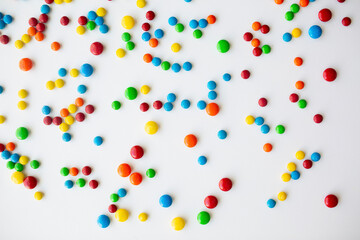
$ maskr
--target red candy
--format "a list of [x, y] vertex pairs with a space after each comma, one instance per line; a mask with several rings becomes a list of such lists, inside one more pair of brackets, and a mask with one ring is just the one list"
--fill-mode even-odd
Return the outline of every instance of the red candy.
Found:
[[26, 188], [28, 189], [32, 189], [36, 187], [37, 185], [37, 179], [35, 177], [29, 176], [25, 178], [23, 183]]
[[90, 188], [95, 189], [97, 188], [99, 184], [97, 180], [91, 180], [89, 183]]
[[305, 160], [303, 163], [303, 167], [306, 169], [310, 169], [312, 167], [313, 163], [311, 160]]
[[351, 23], [351, 19], [348, 17], [346, 17], [342, 19], [342, 24], [345, 26], [349, 26]]
[[38, 32], [42, 32], [45, 31], [45, 27], [46, 28], [44, 24], [43, 23], [39, 23], [36, 25], [36, 29]]
[[157, 110], [161, 109], [163, 105], [161, 101], [158, 100], [153, 103], [153, 107]]
[[335, 70], [332, 68], [327, 68], [323, 73], [323, 77], [326, 81], [331, 82], [335, 80], [337, 76], [337, 74], [336, 70]]
[[53, 0], [45, 0], [45, 3], [50, 4], [51, 4], [55, 1]]
[[267, 25], [262, 25], [260, 29], [260, 30], [263, 34], [267, 34], [270, 30], [269, 26]]
[[92, 171], [91, 167], [87, 166], [86, 166], [82, 168], [82, 173], [86, 176], [90, 175]]
[[146, 14], [146, 18], [149, 20], [153, 20], [155, 17], [155, 13], [152, 11], [148, 11]]
[[249, 32], [246, 32], [243, 37], [245, 41], [251, 41], [253, 39], [253, 35]]
[[247, 70], [243, 70], [241, 73], [241, 77], [244, 79], [248, 79], [250, 76], [250, 72]]
[[92, 114], [93, 113], [95, 109], [93, 105], [90, 104], [85, 107], [85, 112], [89, 114]]
[[225, 191], [229, 191], [232, 187], [232, 181], [228, 178], [224, 178], [219, 181], [219, 186], [220, 190]]
[[267, 100], [266, 98], [260, 98], [258, 101], [258, 103], [260, 107], [264, 107], [267, 106], [268, 101]]
[[329, 9], [325, 8], [321, 10], [320, 10], [318, 14], [318, 18], [323, 22], [325, 22], [329, 21], [332, 17], [332, 13]]
[[85, 114], [81, 112], [80, 112], [78, 113], [77, 113], [75, 117], [76, 121], [81, 122], [83, 122], [85, 119]]
[[103, 51], [103, 47], [102, 43], [98, 42], [95, 42], [91, 44], [90, 48], [90, 52], [94, 55], [100, 55]]
[[54, 117], [53, 120], [53, 124], [57, 126], [61, 124], [62, 122], [62, 118], [57, 116], [58, 117]]
[[216, 207], [218, 203], [218, 201], [216, 197], [211, 195], [210, 195], [206, 197], [204, 201], [204, 204], [207, 208], [212, 209]]
[[49, 19], [47, 14], [41, 14], [39, 17], [39, 22], [44, 23], [46, 23], [48, 20]]
[[332, 208], [336, 207], [338, 203], [338, 199], [335, 195], [331, 194], [329, 195], [327, 195], [324, 200], [325, 204], [327, 207]]
[[115, 204], [111, 204], [108, 208], [108, 211], [111, 213], [115, 213], [117, 210], [117, 206]]
[[0, 152], [3, 152], [5, 149], [5, 145], [4, 144], [0, 144]]
[[298, 101], [299, 100], [299, 96], [295, 93], [294, 93], [289, 96], [289, 100], [294, 103]]
[[33, 17], [29, 19], [29, 25], [33, 27], [34, 27], [38, 24], [38, 20], [35, 18]]
[[143, 23], [142, 26], [143, 31], [149, 31], [151, 27], [149, 23]]
[[86, 25], [88, 21], [88, 19], [84, 16], [80, 16], [78, 19], [78, 23], [81, 25]]
[[149, 107], [149, 104], [144, 102], [145, 103], [141, 103], [140, 106], [140, 111], [144, 112], [148, 111]]
[[323, 120], [323, 116], [321, 114], [318, 114], [314, 115], [313, 119], [315, 123], [321, 123]]
[[61, 16], [60, 23], [60, 24], [64, 26], [68, 25], [70, 20], [69, 19], [67, 16], [63, 16], [62, 18]]
[[135, 146], [133, 146], [130, 151], [130, 155], [135, 159], [141, 159], [139, 158], [143, 157], [144, 153], [144, 151], [142, 147], [137, 145]]
[[44, 116], [43, 123], [46, 125], [51, 125], [53, 120], [50, 116], [46, 116], [45, 118]]
[[262, 49], [258, 47], [257, 47], [253, 49], [253, 55], [257, 57], [261, 55], [262, 53]]
[[8, 44], [10, 39], [9, 38], [7, 35], [1, 35], [0, 38], [0, 42], [3, 44]]

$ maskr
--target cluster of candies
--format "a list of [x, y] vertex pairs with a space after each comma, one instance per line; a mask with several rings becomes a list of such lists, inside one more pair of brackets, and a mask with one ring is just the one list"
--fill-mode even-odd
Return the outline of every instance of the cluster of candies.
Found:
[[[263, 134], [265, 134], [269, 133], [270, 129], [269, 125], [268, 124], [264, 124], [264, 118], [262, 117], [256, 117], [256, 118], [251, 115], [249, 115], [245, 118], [245, 122], [249, 125], [251, 125], [254, 123], [259, 126], [261, 126], [261, 128], [260, 129]], [[280, 124], [275, 127], [275, 131], [279, 134], [283, 134], [285, 131], [285, 127], [282, 125]]]
[[[99, 31], [104, 34], [105, 34], [109, 31], [109, 27], [104, 22], [104, 17], [107, 13], [106, 9], [102, 8], [98, 8], [96, 12], [94, 11], [89, 11], [87, 15], [87, 17], [81, 15], [78, 19], [79, 26], [76, 28], [76, 32], [80, 35], [83, 35], [86, 31], [86, 29], [93, 31], [98, 25], [99, 27]], [[86, 24], [86, 28], [84, 27]]]
[[44, 1], [48, 4], [54, 3], [57, 4], [70, 3], [73, 1], [71, 0], [46, 0]]
[[[12, 16], [7, 14], [5, 16], [1, 11], [0, 14], [0, 30], [3, 30], [7, 25], [12, 23], [13, 21], [13, 20]], [[0, 31], [0, 41], [3, 44], [7, 44], [9, 41], [10, 40], [8, 36], [4, 34], [3, 33], [2, 35]]]
[[[150, 32], [151, 27], [150, 23], [146, 22], [141, 25], [142, 30], [144, 31], [141, 37], [143, 41], [148, 42], [150, 47], [155, 48], [157, 47], [159, 43], [159, 39], [163, 38], [164, 34], [164, 32], [163, 30], [159, 28], [154, 31], [154, 37], [153, 39]], [[148, 11], [145, 16], [147, 20], [151, 21], [154, 20], [155, 16], [155, 13], [152, 11]]]
[[[69, 175], [69, 174], [74, 177], [76, 177], [79, 173], [79, 169], [75, 167], [71, 167], [70, 169], [66, 167], [62, 167], [60, 171], [60, 174], [65, 177]], [[92, 171], [91, 167], [87, 166], [84, 166], [81, 171], [84, 176], [89, 176], [92, 172]], [[82, 178], [78, 178], [75, 182], [78, 187], [83, 188], [86, 184], [86, 179]], [[97, 188], [99, 184], [97, 180], [90, 180], [88, 184], [91, 189], [95, 189]], [[74, 184], [74, 181], [69, 179], [65, 181], [64, 186], [69, 189], [73, 188]]]
[[[122, 39], [126, 44], [125, 46], [126, 50], [131, 51], [135, 48], [135, 43], [132, 41], [131, 40], [132, 37], [130, 33], [128, 32], [124, 32], [121, 37]], [[126, 55], [126, 51], [122, 48], [118, 48], [116, 52], [117, 57], [122, 58]]]
[[[19, 98], [24, 99], [28, 96], [28, 91], [24, 89], [22, 89], [18, 91], [18, 94]], [[25, 110], [27, 107], [27, 102], [23, 101], [25, 100], [20, 100], [17, 105], [18, 107], [18, 109], [23, 110]]]
[[[37, 185], [37, 179], [33, 176], [26, 176], [23, 172], [26, 165], [30, 162], [30, 167], [33, 169], [38, 169], [40, 165], [39, 161], [35, 160], [30, 161], [29, 157], [12, 152], [16, 149], [16, 145], [12, 142], [10, 142], [5, 145], [4, 144], [0, 144], [1, 159], [7, 160], [7, 169], [16, 171], [11, 174], [11, 180], [16, 184], [23, 184], [25, 188], [30, 189], [34, 189]], [[17, 137], [22, 140], [26, 139], [28, 135], [27, 128], [18, 128], [16, 132]], [[41, 200], [43, 196], [42, 192], [36, 191], [33, 197], [37, 200]]]
[[214, 15], [210, 15], [205, 19], [203, 18], [198, 21], [194, 19], [192, 19], [189, 23], [190, 28], [195, 29], [193, 32], [193, 37], [197, 39], [201, 38], [203, 34], [201, 30], [199, 28], [203, 29], [207, 27], [209, 23], [210, 24], [214, 24], [216, 22], [216, 18]]
[[[266, 44], [261, 47], [260, 46], [260, 41], [258, 38], [254, 38], [252, 33], [248, 32], [246, 32], [243, 36], [244, 40], [248, 42], [251, 42], [251, 45], [254, 47], [252, 52], [254, 56], [259, 57], [262, 53], [267, 54], [271, 52], [271, 48], [270, 46]], [[256, 21], [252, 23], [252, 29], [255, 31], [259, 31], [259, 29], [261, 33], [265, 34], [269, 33], [270, 29], [271, 28], [267, 25], [266, 24], [262, 25], [260, 22]]]
[[143, 56], [143, 58], [144, 62], [148, 63], [152, 63], [155, 67], [157, 67], [161, 65], [161, 68], [166, 71], [167, 70], [168, 70], [171, 68], [173, 72], [177, 73], [180, 72], [181, 68], [183, 68], [186, 71], [190, 71], [192, 68], [192, 64], [189, 62], [187, 62], [183, 63], [182, 67], [181, 66], [179, 63], [173, 63], [171, 66], [170, 62], [166, 61], [162, 61], [159, 57], [154, 57], [150, 54], [148, 53]]
[[30, 26], [27, 31], [27, 34], [23, 34], [21, 38], [21, 40], [16, 40], [15, 43], [15, 47], [19, 49], [23, 48], [25, 44], [29, 43], [33, 37], [38, 41], [43, 41], [44, 37], [46, 36], [42, 33], [46, 30], [46, 25], [45, 25], [48, 21], [49, 20], [48, 13], [49, 15], [51, 9], [49, 5], [45, 4], [40, 7], [41, 14], [38, 19], [34, 17], [31, 17], [28, 22]]

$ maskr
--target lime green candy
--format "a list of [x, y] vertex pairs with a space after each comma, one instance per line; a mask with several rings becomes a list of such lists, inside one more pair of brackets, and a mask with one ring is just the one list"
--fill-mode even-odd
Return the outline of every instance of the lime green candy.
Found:
[[86, 25], [87, 29], [88, 29], [92, 31], [93, 30], [96, 28], [96, 23], [93, 21], [89, 21], [89, 23], [88, 21]]
[[113, 202], [117, 202], [119, 199], [119, 195], [116, 193], [114, 193], [110, 195], [110, 201]]
[[303, 109], [306, 108], [307, 104], [307, 101], [303, 99], [302, 99], [298, 101], [298, 104], [299, 108]]
[[292, 11], [288, 11], [287, 13], [286, 11], [285, 18], [288, 22], [289, 21], [293, 20], [294, 16], [294, 13]]
[[271, 47], [268, 45], [264, 45], [262, 48], [263, 53], [266, 54], [270, 53], [271, 51]]
[[125, 31], [122, 35], [122, 40], [125, 42], [127, 42], [131, 40], [131, 36], [130, 33], [126, 32]]
[[24, 170], [24, 166], [20, 163], [16, 163], [14, 167], [16, 171], [21, 172]]
[[167, 70], [169, 70], [171, 65], [170, 64], [168, 61], [165, 61], [161, 63], [161, 68], [166, 71]]
[[200, 29], [196, 29], [195, 31], [194, 29], [193, 36], [194, 38], [198, 39], [202, 37], [202, 35], [203, 35], [201, 30]]
[[285, 127], [282, 125], [277, 125], [275, 129], [278, 134], [283, 134], [285, 131]]
[[184, 25], [180, 23], [177, 23], [175, 26], [175, 30], [178, 32], [183, 32], [184, 30]]
[[297, 4], [295, 3], [290, 6], [290, 11], [294, 13], [298, 13], [300, 9], [300, 6]]
[[69, 174], [69, 169], [65, 167], [63, 167], [62, 169], [61, 167], [60, 174], [63, 176], [68, 176]]
[[7, 164], [7, 168], [11, 170], [14, 169], [15, 165], [15, 163], [11, 161], [8, 161]]
[[28, 137], [29, 133], [28, 129], [24, 127], [19, 127], [16, 131], [16, 137], [20, 140], [24, 140]]
[[129, 40], [126, 44], [126, 49], [130, 51], [134, 49], [135, 47], [135, 46], [134, 42], [130, 41]]
[[210, 214], [208, 212], [204, 211], [200, 212], [197, 216], [197, 220], [200, 224], [205, 225], [209, 223], [210, 219]]
[[138, 91], [133, 87], [128, 87], [125, 91], [125, 96], [128, 100], [132, 100], [136, 99], [137, 95], [138, 95]]
[[39, 168], [40, 164], [39, 161], [35, 160], [32, 160], [30, 163], [31, 168], [35, 169]]
[[115, 110], [119, 110], [121, 107], [121, 103], [118, 101], [113, 101], [111, 106], [113, 106], [111, 107]]
[[221, 53], [225, 53], [229, 51], [230, 47], [230, 43], [226, 40], [223, 39], [223, 40], [218, 41], [217, 46], [217, 50]]
[[150, 178], [154, 178], [156, 174], [156, 171], [153, 169], [151, 168], [146, 171], [146, 176]]
[[86, 183], [85, 179], [81, 178], [80, 178], [76, 181], [76, 185], [77, 185], [82, 188], [83, 187], [84, 187]]

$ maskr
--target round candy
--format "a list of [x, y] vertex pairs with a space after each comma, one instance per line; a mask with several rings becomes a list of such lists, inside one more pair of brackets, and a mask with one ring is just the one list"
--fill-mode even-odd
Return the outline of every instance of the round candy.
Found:
[[164, 110], [167, 111], [171, 111], [173, 108], [173, 104], [170, 102], [166, 102], [164, 105]]
[[267, 100], [266, 98], [260, 98], [258, 101], [258, 103], [260, 107], [264, 107], [267, 106], [268, 101]]
[[220, 190], [225, 191], [229, 191], [232, 187], [232, 181], [228, 178], [224, 178], [219, 181], [219, 186]]
[[218, 201], [216, 197], [211, 195], [207, 196], [204, 200], [204, 204], [207, 208], [212, 209], [216, 207], [218, 203]]
[[249, 32], [246, 32], [243, 36], [244, 40], [247, 41], [251, 41], [253, 39], [253, 35]]
[[279, 134], [283, 134], [285, 131], [285, 127], [282, 125], [277, 125], [275, 130], [277, 130], [275, 131]]
[[286, 42], [290, 42], [292, 39], [292, 35], [289, 33], [284, 33], [283, 36], [283, 40]]
[[154, 178], [156, 174], [156, 171], [153, 169], [151, 168], [146, 171], [146, 176], [150, 178]]
[[231, 80], [231, 75], [229, 73], [225, 73], [223, 76], [223, 80], [226, 81], [226, 82]]
[[154, 33], [155, 37], [159, 39], [161, 39], [164, 35], [164, 31], [161, 29], [156, 29]]
[[299, 96], [296, 94], [294, 93], [289, 96], [289, 100], [294, 103], [298, 101], [299, 100]]
[[125, 209], [118, 209], [115, 214], [115, 218], [120, 222], [124, 222], [127, 221], [127, 220], [129, 216], [129, 212]]
[[210, 81], [207, 83], [207, 87], [210, 91], [211, 90], [217, 89], [216, 88], [217, 85], [215, 81]]
[[331, 194], [329, 195], [327, 195], [324, 200], [325, 205], [329, 208], [333, 208], [337, 206], [338, 202], [338, 198], [335, 195]]
[[227, 137], [227, 132], [225, 130], [221, 130], [217, 132], [219, 133], [217, 134], [219, 139], [223, 140], [224, 139]]
[[103, 228], [107, 228], [110, 224], [110, 218], [108, 216], [104, 215], [100, 215], [97, 220], [97, 225], [98, 223], [99, 227]]
[[217, 93], [214, 91], [210, 91], [208, 94], [208, 98], [211, 100], [215, 100], [217, 97]]
[[184, 30], [184, 25], [180, 23], [177, 23], [175, 26], [175, 30], [178, 32], [183, 32]]
[[216, 17], [213, 15], [209, 15], [207, 18], [208, 23], [210, 24], [214, 24], [216, 21]]
[[300, 6], [299, 5], [294, 3], [294, 5], [293, 3], [290, 7], [290, 10], [294, 13], [298, 13], [300, 9]]
[[241, 73], [241, 77], [244, 79], [248, 79], [250, 76], [250, 72], [247, 70], [243, 70]]
[[161, 207], [167, 208], [171, 206], [173, 201], [171, 196], [167, 194], [163, 195], [162, 195], [159, 200], [159, 203]]
[[140, 213], [138, 216], [138, 218], [141, 222], [145, 222], [148, 218], [148, 214], [144, 213]]
[[263, 134], [267, 134], [270, 130], [270, 128], [267, 124], [263, 124], [265, 125], [262, 125], [260, 129]]
[[320, 37], [322, 35], [322, 31], [321, 27], [317, 25], [314, 25], [310, 27], [308, 33], [311, 38], [316, 39]]
[[256, 117], [254, 121], [256, 125], [260, 126], [264, 124], [264, 118], [262, 117], [257, 117], [257, 119]]
[[311, 159], [313, 162], [318, 162], [320, 160], [321, 156], [318, 152], [314, 152], [313, 154], [312, 152]]
[[136, 98], [138, 94], [137, 90], [133, 87], [128, 87], [125, 91], [125, 97], [130, 100], [132, 100], [136, 99]]
[[69, 172], [69, 169], [65, 167], [63, 167], [62, 169], [61, 167], [60, 174], [63, 176], [68, 176]]
[[92, 171], [91, 167], [87, 166], [86, 166], [82, 168], [82, 173], [86, 176], [90, 175]]
[[90, 48], [90, 52], [94, 55], [100, 55], [103, 51], [103, 44], [99, 42], [95, 42], [91, 44]]
[[267, 25], [263, 25], [260, 27], [260, 31], [264, 34], [266, 34], [270, 31], [270, 27]]
[[111, 213], [115, 213], [117, 210], [117, 206], [115, 204], [111, 204], [110, 206], [109, 204], [108, 211]]
[[[144, 102], [145, 103], [141, 103], [140, 106], [140, 110], [143, 112], [145, 112], [149, 110], [149, 104]], [[145, 131], [148, 131], [146, 129], [146, 125], [145, 127]]]
[[179, 43], [175, 43], [171, 45], [171, 50], [174, 52], [179, 52], [181, 48], [181, 45]]
[[93, 68], [90, 64], [86, 63], [87, 64], [83, 64], [80, 69], [80, 74], [84, 76], [85, 77], [90, 77], [93, 73]]
[[190, 28], [195, 29], [199, 26], [199, 24], [197, 20], [193, 19], [192, 19], [189, 23]]
[[156, 122], [152, 121], [148, 121], [145, 125], [145, 132], [151, 135], [155, 134], [158, 130], [158, 124]]
[[110, 201], [113, 202], [117, 202], [119, 199], [119, 195], [115, 193], [114, 193], [110, 195]]
[[74, 167], [70, 168], [69, 172], [71, 176], [77, 176], [79, 172], [78, 168]]
[[223, 40], [218, 41], [217, 46], [217, 50], [221, 53], [225, 53], [229, 51], [230, 47], [230, 43], [226, 40], [223, 39]]
[[197, 143], [197, 139], [195, 135], [191, 134], [190, 134], [186, 136], [185, 135], [184, 142], [185, 146], [190, 147], [188, 148], [192, 148], [195, 147]]
[[130, 183], [134, 185], [139, 185], [142, 181], [142, 175], [140, 173], [134, 172], [136, 173], [132, 173], [129, 178], [130, 178]]
[[73, 188], [74, 182], [71, 180], [66, 180], [64, 184], [64, 186], [68, 189], [69, 189]]
[[332, 13], [329, 9], [325, 8], [321, 10], [320, 10], [318, 14], [319, 21], [320, 19], [323, 22], [325, 22], [329, 21], [332, 17]]
[[207, 162], [207, 158], [204, 156], [200, 156], [198, 159], [198, 163], [201, 165], [205, 165]]
[[28, 137], [29, 133], [28, 129], [24, 127], [19, 127], [18, 129], [17, 127], [16, 134], [17, 139], [21, 140], [25, 140]]
[[35, 192], [34, 194], [34, 198], [37, 200], [41, 200], [42, 199], [44, 194], [41, 192]]
[[102, 145], [103, 141], [103, 138], [100, 136], [96, 136], [93, 141], [96, 146], [98, 146]]
[[71, 141], [72, 136], [71, 138], [71, 134], [67, 133], [64, 133], [62, 136], [63, 141], [67, 142]]
[[15, 184], [20, 184], [24, 182], [25, 177], [23, 173], [18, 171], [16, 171], [12, 174], [11, 179]]
[[331, 82], [335, 80], [337, 76], [337, 73], [335, 69], [331, 68], [326, 68], [328, 69], [325, 69], [323, 73], [323, 77], [326, 81]]
[[19, 63], [19, 68], [23, 71], [28, 71], [32, 68], [33, 64], [31, 59], [27, 58], [24, 58], [20, 60]]
[[291, 178], [294, 180], [298, 180], [300, 177], [300, 173], [299, 172], [295, 170], [296, 171], [291, 172]]
[[127, 194], [127, 193], [126, 189], [122, 188], [120, 188], [117, 193], [119, 197], [123, 197], [122, 198], [126, 196]]
[[192, 68], [192, 64], [189, 62], [185, 62], [183, 65], [183, 69], [186, 71], [190, 71]]
[[287, 13], [286, 11], [285, 18], [288, 22], [289, 21], [293, 20], [294, 16], [294, 13], [292, 11], [288, 11]]
[[180, 217], [175, 217], [177, 218], [172, 219], [171, 224], [172, 228], [176, 231], [178, 231], [182, 230], [185, 226], [185, 221], [184, 219]]
[[60, 18], [60, 24], [64, 26], [68, 25], [70, 21], [68, 17], [66, 16], [64, 16]]
[[121, 103], [118, 101], [113, 101], [112, 104], [112, 108], [115, 110], [119, 110], [121, 106]]
[[203, 110], [205, 109], [207, 105], [205, 101], [201, 100], [197, 103], [197, 105], [198, 109]]
[[299, 108], [303, 109], [306, 108], [307, 104], [307, 101], [303, 99], [302, 99], [300, 100], [299, 100], [298, 104]]
[[284, 175], [283, 173], [281, 177], [282, 181], [287, 182], [289, 182], [291, 179], [291, 175], [288, 173], [284, 173]]
[[95, 189], [97, 188], [99, 184], [97, 180], [91, 180], [89, 183], [90, 188]]
[[284, 192], [280, 192], [278, 195], [278, 200], [282, 201], [286, 200], [287, 196], [288, 195]]
[[32, 160], [30, 163], [31, 168], [36, 169], [38, 169], [40, 165], [40, 163], [36, 160]]
[[185, 99], [181, 101], [181, 107], [185, 109], [188, 109], [189, 108], [191, 104], [189, 100]]
[[155, 17], [155, 13], [152, 11], [148, 11], [146, 14], [146, 18], [149, 20], [153, 20]]
[[323, 116], [320, 114], [316, 114], [315, 116], [314, 114], [313, 121], [316, 123], [321, 123], [323, 120]]
[[124, 16], [122, 19], [121, 24], [125, 29], [129, 29], [128, 30], [133, 28], [135, 24], [135, 19], [134, 21], [133, 17], [129, 16]]
[[276, 201], [272, 199], [269, 199], [267, 202], [267, 206], [270, 208], [274, 208], [276, 204]]
[[130, 151], [130, 156], [131, 154], [132, 158], [137, 159], [141, 159], [139, 158], [143, 157], [144, 153], [144, 151], [142, 147], [137, 145], [135, 146], [133, 146]]
[[351, 23], [351, 19], [348, 17], [346, 17], [342, 19], [342, 22], [343, 26], [349, 26]]
[[299, 160], [301, 160], [305, 158], [305, 153], [302, 151], [297, 151], [295, 155], [295, 158]]
[[250, 115], [245, 118], [245, 122], [249, 125], [253, 124], [255, 122], [255, 118], [252, 116]]
[[203, 35], [201, 30], [200, 29], [196, 29], [195, 31], [194, 29], [193, 36], [194, 38], [198, 39], [202, 37], [202, 35]]
[[210, 214], [208, 212], [204, 211], [200, 212], [197, 216], [197, 220], [200, 224], [205, 225], [209, 223], [210, 219]]
[[208, 24], [208, 21], [205, 19], [200, 19], [198, 23], [198, 26], [201, 28], [206, 28]]
[[271, 152], [273, 147], [272, 146], [270, 143], [266, 143], [265, 145], [264, 143], [263, 150], [266, 152]]
[[220, 109], [217, 103], [211, 102], [213, 103], [209, 103], [206, 107], [206, 111], [209, 116], [215, 116], [219, 113]]
[[174, 26], [176, 25], [178, 21], [177, 18], [173, 17], [170, 17], [168, 20], [169, 25]]
[[261, 48], [257, 47], [256, 46], [253, 50], [253, 55], [258, 57], [259, 56], [262, 54], [263, 50]]
[[313, 163], [312, 162], [311, 160], [305, 160], [303, 163], [303, 167], [306, 169], [310, 169], [311, 168]]
[[175, 73], [179, 72], [181, 69], [181, 68], [180, 64], [176, 63], [174, 63], [171, 68]]
[[163, 105], [161, 101], [158, 100], [153, 103], [153, 107], [157, 110], [161, 109]]

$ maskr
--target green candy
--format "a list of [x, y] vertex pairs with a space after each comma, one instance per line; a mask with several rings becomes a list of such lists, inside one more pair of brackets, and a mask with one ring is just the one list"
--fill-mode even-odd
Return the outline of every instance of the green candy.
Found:
[[16, 163], [14, 167], [16, 171], [21, 172], [24, 170], [24, 166], [20, 163]]
[[81, 178], [80, 178], [76, 181], [76, 185], [77, 185], [82, 188], [83, 187], [84, 187], [86, 183], [85, 179]]
[[184, 25], [180, 23], [177, 23], [175, 26], [175, 30], [178, 32], [183, 32], [184, 30]]
[[87, 29], [89, 29], [91, 31], [95, 29], [96, 27], [96, 23], [93, 21], [89, 21], [89, 23], [88, 21], [86, 25]]
[[285, 18], [288, 22], [289, 21], [293, 20], [294, 16], [294, 13], [292, 11], [288, 11], [287, 13], [286, 11]]
[[122, 35], [122, 40], [125, 42], [127, 42], [131, 40], [131, 36], [128, 32], [124, 32]]
[[275, 129], [278, 134], [283, 134], [285, 131], [285, 127], [282, 125], [277, 125]]
[[217, 50], [221, 53], [225, 53], [229, 51], [230, 47], [230, 43], [226, 40], [220, 40], [219, 42], [218, 40], [217, 46]]
[[11, 161], [8, 161], [6, 167], [7, 165], [7, 168], [11, 170], [14, 169], [15, 165], [15, 163]]
[[263, 53], [266, 54], [270, 53], [271, 51], [271, 47], [268, 45], [264, 45], [262, 48]]
[[111, 106], [113, 106], [111, 107], [115, 110], [119, 110], [121, 107], [121, 103], [118, 101], [113, 101]]
[[302, 99], [298, 101], [298, 104], [299, 108], [303, 109], [306, 108], [307, 104], [306, 100]]
[[156, 174], [156, 171], [153, 169], [151, 168], [146, 171], [146, 176], [150, 178], [154, 178]]
[[132, 100], [136, 99], [137, 95], [138, 95], [138, 91], [133, 87], [128, 87], [125, 91], [125, 96], [128, 100]]
[[110, 201], [113, 202], [117, 202], [119, 199], [119, 195], [116, 193], [114, 193], [110, 195]]
[[130, 51], [134, 49], [135, 47], [135, 43], [131, 41], [130, 41], [126, 43], [126, 49]]
[[30, 163], [31, 168], [35, 169], [39, 168], [40, 164], [37, 160], [32, 160]]
[[21, 140], [25, 140], [28, 137], [29, 133], [28, 129], [24, 127], [19, 127], [18, 129], [17, 127], [16, 134], [17, 139]]
[[300, 6], [297, 4], [295, 3], [290, 6], [290, 11], [294, 13], [298, 13], [300, 9]]
[[171, 65], [170, 64], [168, 61], [165, 61], [161, 63], [161, 68], [166, 71], [167, 70], [169, 70]]
[[202, 36], [203, 35], [201, 30], [199, 29], [197, 29], [193, 31], [193, 37], [197, 39], [201, 38]]
[[204, 211], [200, 212], [197, 216], [197, 220], [200, 224], [205, 225], [209, 223], [210, 219], [210, 214], [208, 212]]
[[63, 176], [68, 176], [69, 174], [69, 169], [65, 167], [63, 167], [62, 169], [61, 167], [60, 174]]

